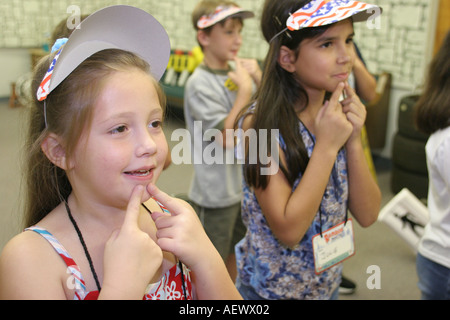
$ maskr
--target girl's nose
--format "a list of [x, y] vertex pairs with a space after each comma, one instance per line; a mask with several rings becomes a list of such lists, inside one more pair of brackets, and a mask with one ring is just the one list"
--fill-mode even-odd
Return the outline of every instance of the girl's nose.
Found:
[[146, 132], [142, 132], [139, 136], [137, 145], [136, 150], [136, 156], [141, 157], [146, 156], [150, 156], [156, 153], [157, 147], [156, 143], [150, 133]]
[[351, 55], [349, 54], [341, 54], [338, 58], [338, 63], [341, 64], [346, 64], [350, 62], [351, 60]]
[[350, 44], [347, 44], [344, 46], [339, 50], [337, 62], [340, 64], [345, 64], [351, 62], [354, 56], [354, 53], [353, 44], [349, 45]]

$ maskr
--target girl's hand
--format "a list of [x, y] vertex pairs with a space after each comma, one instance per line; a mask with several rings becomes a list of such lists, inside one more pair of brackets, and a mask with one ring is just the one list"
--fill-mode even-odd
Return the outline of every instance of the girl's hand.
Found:
[[349, 122], [352, 124], [353, 128], [352, 134], [349, 141], [352, 141], [360, 138], [362, 129], [364, 125], [366, 118], [367, 111], [365, 107], [362, 103], [359, 98], [351, 87], [346, 82], [344, 92], [345, 90], [346, 97], [341, 103], [343, 107], [342, 109], [346, 116]]
[[193, 271], [196, 272], [196, 266], [203, 263], [207, 259], [209, 254], [214, 254], [217, 252], [207, 235], [194, 209], [186, 202], [180, 199], [171, 197], [157, 188], [154, 184], [149, 184], [147, 187], [148, 192], [171, 212], [171, 214], [162, 212], [152, 212], [152, 217], [158, 230], [156, 234], [158, 239], [157, 242], [163, 251], [167, 251], [172, 253], [176, 256]]
[[163, 255], [161, 249], [151, 238], [148, 234], [140, 229], [138, 223], [141, 201], [143, 195], [144, 187], [139, 185], [134, 188], [128, 206], [121, 230], [115, 230], [106, 244], [104, 254], [104, 276], [101, 294], [108, 292], [107, 298], [133, 298], [142, 299], [145, 290], [151, 279], [162, 264]]
[[173, 198], [161, 191], [154, 184], [149, 184], [146, 189], [151, 195], [168, 209], [172, 213], [153, 212], [151, 216], [155, 222], [157, 229], [157, 242], [161, 249], [172, 253], [176, 256], [192, 271], [191, 275], [195, 289], [195, 294], [198, 299], [221, 300], [242, 299], [229, 275], [224, 263], [221, 257], [208, 237], [196, 213], [190, 205], [184, 201], [179, 199]]
[[339, 99], [344, 89], [344, 83], [340, 83], [333, 93], [329, 101], [326, 101], [324, 105], [319, 111], [315, 120], [316, 140], [316, 144], [327, 144], [327, 148], [336, 152], [337, 153], [342, 146], [347, 142], [352, 132], [353, 128], [351, 123], [348, 119], [343, 111], [343, 109]]

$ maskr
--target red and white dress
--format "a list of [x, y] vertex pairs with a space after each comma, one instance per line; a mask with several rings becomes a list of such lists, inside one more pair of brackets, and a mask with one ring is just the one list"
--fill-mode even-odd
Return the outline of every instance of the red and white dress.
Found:
[[[192, 284], [190, 276], [190, 271], [183, 263], [176, 263], [171, 269], [167, 271], [157, 283], [149, 284], [146, 289], [143, 300], [193, 300], [192, 289]], [[75, 289], [74, 300], [94, 300], [98, 299], [99, 291], [87, 291], [85, 283], [79, 267], [59, 241], [48, 231], [37, 226], [29, 227], [24, 231], [33, 231], [44, 237], [52, 246], [64, 261], [68, 267], [67, 271], [70, 275], [68, 280], [67, 285]]]

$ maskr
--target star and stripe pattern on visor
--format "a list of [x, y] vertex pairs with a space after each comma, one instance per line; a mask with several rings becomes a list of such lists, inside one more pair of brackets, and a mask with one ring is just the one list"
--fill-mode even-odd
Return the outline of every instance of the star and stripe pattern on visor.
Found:
[[67, 273], [72, 275], [70, 284], [75, 289], [74, 298], [76, 300], [83, 300], [86, 295], [86, 284], [82, 276], [80, 268], [78, 266], [68, 253], [66, 249], [62, 245], [53, 235], [46, 230], [36, 226], [28, 228], [24, 231], [33, 231], [37, 233], [46, 239], [52, 245], [54, 249], [60, 256], [67, 265]]
[[37, 91], [37, 97], [38, 101], [42, 101], [46, 99], [49, 93], [50, 87], [51, 78], [57, 61], [61, 53], [63, 48], [61, 48], [55, 56], [52, 62], [39, 87]]
[[377, 6], [357, 1], [345, 0], [314, 0], [309, 3], [294, 13], [290, 15], [287, 21], [287, 28], [292, 31], [298, 30], [309, 27], [315, 27], [332, 24], [333, 23], [344, 20], [364, 11], [371, 9], [380, 8]]

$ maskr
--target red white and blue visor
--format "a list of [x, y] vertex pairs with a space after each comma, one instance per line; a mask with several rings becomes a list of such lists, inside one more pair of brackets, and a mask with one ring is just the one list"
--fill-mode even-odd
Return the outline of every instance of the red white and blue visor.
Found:
[[117, 5], [104, 8], [95, 12], [82, 21], [78, 28], [74, 30], [67, 41], [58, 51], [36, 93], [38, 101], [44, 101], [50, 93], [76, 68], [85, 60], [95, 53], [107, 49], [120, 49], [133, 52], [149, 63], [152, 74], [156, 80], [160, 79], [164, 73], [170, 57], [170, 41], [167, 33], [161, 24], [150, 14], [138, 8], [124, 5]]
[[346, 0], [313, 0], [289, 16], [286, 23], [287, 28], [292, 31], [310, 27], [317, 27], [332, 24], [346, 19], [351, 17], [354, 22], [368, 21], [371, 17], [376, 18], [383, 10], [378, 6], [358, 1]]

